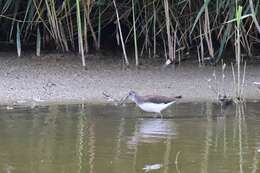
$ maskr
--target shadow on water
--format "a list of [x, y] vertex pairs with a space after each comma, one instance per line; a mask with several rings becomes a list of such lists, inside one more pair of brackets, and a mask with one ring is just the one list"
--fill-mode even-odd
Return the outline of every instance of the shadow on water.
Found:
[[155, 118], [150, 114], [141, 112], [138, 108], [131, 105], [124, 107], [116, 107], [108, 105], [77, 105], [43, 106], [32, 108], [21, 106], [12, 108], [5, 106], [0, 107], [0, 172], [7, 173], [17, 172], [22, 173], [55, 173], [59, 172], [78, 173], [120, 173], [125, 172], [129, 173], [150, 172], [174, 173], [187, 172], [218, 172], [237, 173], [250, 172], [254, 173], [259, 172], [260, 156], [260, 114], [259, 103], [248, 103], [244, 105], [233, 105], [221, 111], [219, 104], [209, 103], [182, 103], [176, 105], [164, 112], [165, 118]]

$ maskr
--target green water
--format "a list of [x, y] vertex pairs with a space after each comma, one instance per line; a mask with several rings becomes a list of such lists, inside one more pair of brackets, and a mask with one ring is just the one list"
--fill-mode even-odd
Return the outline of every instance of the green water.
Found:
[[[174, 106], [164, 112], [165, 119], [153, 118], [153, 114], [145, 113], [134, 106], [118, 107], [106, 105], [84, 105], [42, 106], [31, 108], [23, 106], [18, 106], [13, 109], [5, 106], [0, 107], [0, 173], [139, 173], [143, 172], [182, 173], [245, 173], [260, 172], [260, 112], [259, 103], [248, 103], [243, 106], [231, 106], [222, 111], [219, 105], [210, 103], [200, 104], [186, 104], [182, 103]], [[152, 169], [144, 170], [148, 166]]]

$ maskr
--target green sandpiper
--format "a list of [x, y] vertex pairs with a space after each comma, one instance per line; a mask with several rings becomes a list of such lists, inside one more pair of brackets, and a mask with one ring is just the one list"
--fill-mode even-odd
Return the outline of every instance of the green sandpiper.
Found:
[[136, 103], [136, 105], [144, 111], [147, 112], [157, 113], [161, 115], [162, 118], [162, 111], [176, 102], [178, 98], [179, 99], [183, 97], [181, 96], [169, 97], [156, 95], [152, 95], [142, 96], [138, 95], [135, 91], [130, 91], [128, 95], [128, 98], [134, 102]]

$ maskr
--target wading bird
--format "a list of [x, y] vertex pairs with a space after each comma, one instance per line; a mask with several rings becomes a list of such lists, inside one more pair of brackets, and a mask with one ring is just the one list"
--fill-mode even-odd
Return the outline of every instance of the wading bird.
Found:
[[176, 102], [178, 98], [179, 99], [183, 97], [182, 96], [170, 97], [161, 96], [155, 95], [142, 96], [138, 95], [135, 91], [130, 91], [128, 95], [128, 98], [134, 102], [136, 103], [136, 105], [144, 111], [149, 112], [158, 113], [162, 118], [162, 111]]

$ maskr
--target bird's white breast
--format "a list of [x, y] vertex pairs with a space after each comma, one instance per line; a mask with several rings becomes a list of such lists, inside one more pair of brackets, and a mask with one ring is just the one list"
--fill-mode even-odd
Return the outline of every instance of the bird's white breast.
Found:
[[164, 103], [157, 104], [153, 103], [143, 103], [139, 104], [139, 107], [143, 110], [147, 112], [152, 112], [159, 113], [166, 108], [172, 104], [176, 102], [174, 101], [166, 104]]

